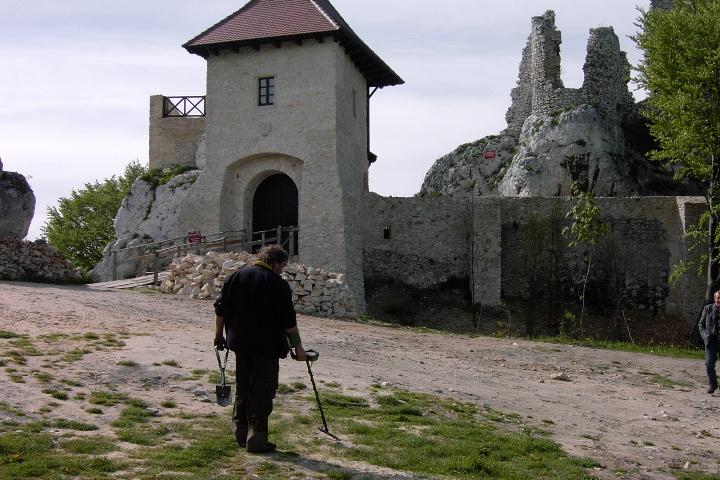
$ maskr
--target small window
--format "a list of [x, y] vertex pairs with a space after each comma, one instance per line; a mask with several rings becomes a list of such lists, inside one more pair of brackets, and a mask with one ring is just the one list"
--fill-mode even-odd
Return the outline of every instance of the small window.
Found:
[[383, 239], [388, 240], [392, 238], [392, 231], [391, 226], [388, 225], [383, 227]]
[[258, 104], [259, 106], [272, 105], [274, 104], [274, 91], [275, 87], [274, 82], [274, 77], [264, 77], [259, 79], [259, 91]]

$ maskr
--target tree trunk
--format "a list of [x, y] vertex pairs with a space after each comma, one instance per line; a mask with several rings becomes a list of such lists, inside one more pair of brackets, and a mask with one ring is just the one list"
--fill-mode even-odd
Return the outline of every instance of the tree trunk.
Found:
[[709, 212], [708, 231], [708, 259], [706, 283], [706, 303], [712, 303], [714, 294], [717, 290], [718, 268], [718, 249], [715, 243], [715, 239], [718, 223], [718, 215], [716, 201], [718, 182], [720, 179], [720, 166], [715, 155], [711, 155], [712, 175], [709, 186], [707, 199]]

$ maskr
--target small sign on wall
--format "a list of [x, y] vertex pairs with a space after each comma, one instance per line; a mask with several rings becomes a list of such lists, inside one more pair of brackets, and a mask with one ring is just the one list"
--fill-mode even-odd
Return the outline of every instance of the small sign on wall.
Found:
[[188, 231], [187, 239], [188, 243], [193, 244], [201, 243], [202, 241], [202, 236], [200, 232], [201, 231], [190, 231], [189, 233]]
[[496, 158], [496, 151], [494, 150], [487, 150], [483, 152], [483, 155], [484, 159], [492, 159]]

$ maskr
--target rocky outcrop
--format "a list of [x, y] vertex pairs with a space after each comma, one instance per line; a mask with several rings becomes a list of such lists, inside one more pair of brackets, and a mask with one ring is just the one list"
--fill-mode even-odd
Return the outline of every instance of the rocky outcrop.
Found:
[[0, 163], [0, 211], [2, 214], [0, 217], [0, 237], [15, 237], [21, 239], [27, 236], [28, 230], [34, 214], [35, 202], [35, 197], [31, 188], [24, 176], [18, 173], [2, 171], [2, 163]]
[[[292, 297], [296, 312], [312, 315], [341, 318], [356, 318], [357, 314], [354, 300], [342, 274], [328, 272], [320, 269], [297, 264], [289, 264], [285, 269], [282, 276], [291, 285]], [[248, 252], [232, 253], [210, 252], [203, 256], [191, 254], [176, 258], [171, 264], [167, 275], [160, 288], [163, 293], [180, 295], [203, 299], [214, 299], [218, 296], [226, 277], [233, 272], [245, 266], [253, 260]]]
[[[103, 260], [92, 270], [91, 275], [94, 281], [104, 281], [113, 280], [112, 251], [176, 237], [180, 236], [177, 222], [179, 217], [178, 212], [197, 178], [201, 174], [201, 170], [192, 170], [178, 175], [161, 185], [139, 178], [134, 182], [130, 193], [123, 201], [114, 221], [114, 227], [117, 240], [106, 247], [103, 253]], [[119, 253], [117, 278], [126, 278], [136, 273], [138, 269], [137, 262], [128, 261], [134, 254], [126, 251]]]
[[65, 260], [55, 248], [42, 241], [31, 242], [9, 237], [0, 239], [0, 279], [7, 280], [19, 280], [56, 283], [76, 283], [81, 281], [81, 276], [69, 261]]
[[649, 132], [627, 87], [630, 65], [611, 26], [591, 29], [584, 69], [584, 83], [580, 89], [564, 89], [560, 76], [560, 33], [555, 27], [555, 14], [550, 11], [532, 19], [532, 31], [522, 55], [518, 84], [511, 92], [512, 102], [506, 116], [508, 127], [498, 136], [491, 136], [463, 146], [436, 161], [426, 176], [420, 191], [421, 196], [443, 195], [458, 196], [478, 195], [491, 196], [548, 196], [569, 195], [572, 184], [576, 182], [597, 196], [694, 195], [702, 191], [698, 185], [681, 185], [673, 180], [673, 174], [645, 158], [645, 153], [652, 148]]

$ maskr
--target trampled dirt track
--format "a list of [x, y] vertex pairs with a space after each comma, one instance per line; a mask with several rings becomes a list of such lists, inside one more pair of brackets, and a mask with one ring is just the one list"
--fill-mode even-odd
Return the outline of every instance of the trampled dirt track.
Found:
[[[720, 395], [706, 395], [704, 368], [700, 360], [688, 360], [507, 339], [439, 334], [303, 316], [297, 317], [306, 345], [321, 351], [321, 360], [313, 369], [317, 379], [335, 382], [364, 391], [375, 382], [456, 398], [542, 421], [569, 454], [594, 458], [604, 467], [591, 473], [601, 478], [676, 478], [669, 471], [685, 467], [720, 476]], [[212, 349], [213, 317], [211, 302], [164, 295], [0, 281], [0, 329], [33, 336], [52, 333], [130, 332], [122, 349], [89, 352], [63, 373], [91, 382], [116, 382], [124, 389], [147, 392], [149, 383], [159, 390], [172, 391], [180, 407], [205, 411], [220, 408], [210, 403], [198, 401], [198, 392], [172, 383], [171, 366], [149, 366], [170, 358], [189, 369], [216, 369], [216, 362]], [[34, 412], [48, 401], [35, 382], [12, 383], [5, 371], [0, 371], [0, 399]], [[305, 365], [288, 360], [281, 362], [281, 382], [306, 379]], [[143, 367], [130, 375], [116, 362], [131, 359]], [[59, 407], [59, 414], [81, 418], [86, 413], [69, 405]], [[568, 381], [551, 379], [563, 372]], [[213, 395], [212, 387], [206, 385], [208, 396]]]

